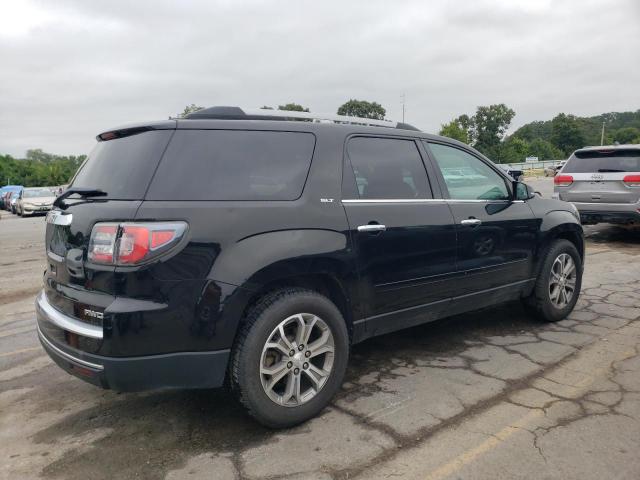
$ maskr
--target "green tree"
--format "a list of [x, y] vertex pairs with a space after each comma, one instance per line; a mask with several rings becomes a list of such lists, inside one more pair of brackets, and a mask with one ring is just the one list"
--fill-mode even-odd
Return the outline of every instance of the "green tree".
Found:
[[87, 156], [83, 155], [79, 156], [62, 156], [46, 153], [39, 149], [34, 149], [29, 158], [23, 159], [16, 159], [8, 155], [0, 155], [0, 184], [8, 180], [13, 184], [23, 185], [28, 187], [35, 186], [54, 186], [68, 183]]
[[621, 144], [628, 144], [633, 143], [636, 138], [640, 137], [640, 129], [633, 127], [626, 127], [616, 130], [613, 134], [613, 140], [618, 142]]
[[530, 147], [529, 143], [525, 140], [521, 138], [512, 136], [506, 139], [503, 143], [493, 147], [493, 155], [492, 160], [502, 163], [515, 163], [524, 162], [526, 157], [529, 155]]
[[552, 129], [551, 142], [567, 156], [571, 154], [575, 150], [585, 145], [585, 137], [581, 129], [577, 118], [573, 115], [568, 115], [561, 113], [552, 119], [551, 125]]
[[471, 119], [470, 128], [470, 134], [473, 146], [486, 155], [494, 154], [499, 147], [516, 112], [504, 104], [495, 104], [488, 106], [479, 106], [475, 114]]
[[562, 150], [559, 149], [549, 142], [540, 138], [536, 138], [529, 143], [528, 156], [535, 156], [542, 160], [556, 160], [566, 158]]
[[205, 107], [198, 106], [192, 103], [193, 104], [188, 105], [184, 108], [183, 112], [178, 115], [179, 118], [183, 118], [190, 114], [198, 111], [203, 109]]
[[470, 118], [466, 115], [462, 115], [446, 124], [442, 124], [439, 135], [455, 139], [467, 144], [470, 142], [469, 135]]
[[351, 116], [381, 120], [385, 119], [386, 109], [376, 102], [370, 102], [362, 100], [351, 99], [339, 107], [337, 111], [337, 115], [342, 115]]
[[278, 106], [278, 110], [289, 111], [309, 112], [309, 108], [306, 108], [299, 104], [293, 103], [286, 103], [288, 104]]
[[46, 163], [50, 162], [56, 157], [53, 155], [45, 152], [41, 149], [29, 149], [26, 153], [26, 159], [30, 160], [39, 161]]

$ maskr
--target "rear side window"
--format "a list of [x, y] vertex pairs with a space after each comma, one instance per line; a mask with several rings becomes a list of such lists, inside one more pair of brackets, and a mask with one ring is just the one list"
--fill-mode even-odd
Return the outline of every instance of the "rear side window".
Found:
[[301, 195], [310, 166], [315, 144], [314, 134], [302, 132], [251, 131], [227, 130], [177, 130], [158, 169], [147, 196], [147, 200], [295, 200]]
[[105, 191], [109, 199], [130, 200], [142, 199], [173, 130], [160, 130], [141, 133], [122, 138], [98, 142], [77, 174], [72, 184], [73, 187], [95, 188]]
[[567, 162], [562, 171], [564, 173], [583, 173], [606, 172], [640, 172], [640, 150], [634, 149], [618, 149], [614, 150], [600, 150], [577, 152], [572, 155]]
[[347, 155], [354, 174], [358, 197], [362, 199], [398, 199], [431, 198], [431, 192], [429, 187], [425, 169], [417, 147], [413, 140], [366, 137], [356, 137], [349, 140], [347, 147]]

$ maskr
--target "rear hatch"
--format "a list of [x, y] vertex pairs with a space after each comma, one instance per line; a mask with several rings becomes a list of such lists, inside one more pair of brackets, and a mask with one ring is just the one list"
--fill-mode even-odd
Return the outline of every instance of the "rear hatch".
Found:
[[555, 178], [556, 190], [559, 194], [559, 198], [566, 201], [582, 203], [633, 204], [638, 202], [640, 198], [640, 190], [637, 186], [640, 174], [640, 148], [619, 148], [579, 150], [575, 152]]
[[[55, 309], [82, 322], [102, 327], [102, 313], [115, 298], [117, 287], [114, 274], [115, 267], [87, 262], [87, 250], [92, 229], [95, 223], [129, 220], [134, 218], [161, 157], [172, 135], [175, 122], [165, 122], [161, 125], [109, 132], [98, 137], [98, 143], [80, 168], [68, 189], [100, 190], [103, 194], [86, 196], [72, 195], [62, 201], [62, 206], [55, 208], [47, 217], [46, 234], [47, 266], [44, 277], [44, 294]], [[93, 353], [100, 349], [101, 341], [69, 333], [44, 321], [40, 326], [49, 337], [74, 348]]]

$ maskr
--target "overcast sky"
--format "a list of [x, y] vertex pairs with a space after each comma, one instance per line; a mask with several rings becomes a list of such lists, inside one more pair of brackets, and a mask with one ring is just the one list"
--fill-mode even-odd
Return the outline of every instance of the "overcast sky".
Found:
[[0, 152], [22, 157], [28, 147], [60, 154], [88, 153], [98, 132], [131, 121], [162, 119], [180, 112], [186, 104], [257, 106], [298, 102], [317, 112], [333, 112], [350, 97], [382, 103], [389, 119], [401, 119], [401, 93], [406, 92], [406, 121], [436, 134], [441, 124], [462, 113], [473, 113], [476, 106], [504, 102], [516, 111], [513, 128], [533, 120], [549, 119], [559, 112], [587, 115], [640, 109], [640, 0], [573, 0], [313, 1], [116, 1], [100, 2], [81, 0], [32, 1], [18, 0], [4, 4], [0, 13]]

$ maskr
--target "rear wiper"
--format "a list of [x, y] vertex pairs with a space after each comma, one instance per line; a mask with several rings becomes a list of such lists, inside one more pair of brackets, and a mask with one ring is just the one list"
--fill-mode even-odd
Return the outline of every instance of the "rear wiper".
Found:
[[89, 188], [73, 187], [65, 191], [59, 196], [56, 199], [53, 203], [53, 207], [58, 207], [64, 210], [68, 207], [63, 201], [70, 196], [75, 194], [80, 196], [84, 198], [91, 197], [105, 196], [108, 194], [102, 190], [93, 188]]
[[622, 172], [626, 172], [626, 170], [614, 169], [608, 169], [604, 168], [606, 169], [598, 169], [598, 172], [603, 173], [613, 173]]

